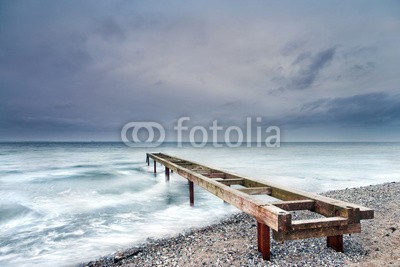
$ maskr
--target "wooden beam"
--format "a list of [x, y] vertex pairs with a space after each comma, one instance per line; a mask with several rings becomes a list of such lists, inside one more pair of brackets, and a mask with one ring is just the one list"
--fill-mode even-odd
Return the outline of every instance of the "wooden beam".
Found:
[[304, 210], [308, 210], [313, 211], [315, 208], [315, 200], [305, 199], [307, 200], [302, 200], [284, 201], [280, 201], [272, 202], [271, 204], [281, 208], [288, 211]]
[[203, 175], [210, 178], [225, 178], [225, 174], [220, 172], [216, 173], [204, 173]]
[[348, 218], [338, 217], [329, 217], [325, 218], [312, 219], [300, 220], [296, 220], [292, 221], [292, 230], [297, 230], [310, 229], [327, 227], [336, 226], [342, 226], [347, 225], [348, 220], [346, 219]]
[[193, 163], [189, 162], [178, 162], [177, 164], [181, 166], [188, 166], [195, 165]]
[[337, 226], [320, 228], [316, 228], [297, 230], [282, 232], [273, 231], [273, 236], [274, 240], [279, 241], [277, 242], [288, 240], [293, 240], [309, 238], [320, 237], [332, 236], [339, 235], [357, 233], [361, 233], [361, 224], [357, 224], [350, 224], [342, 226]]
[[[270, 187], [265, 183], [263, 183], [249, 179], [245, 179], [243, 186], [250, 188], [255, 187]], [[243, 177], [238, 176], [226, 175], [226, 178], [232, 179], [237, 178], [242, 178], [243, 180]]]
[[270, 195], [271, 193], [271, 188], [269, 187], [256, 187], [252, 188], [240, 188], [235, 190], [237, 190], [244, 193], [251, 195], [260, 195], [265, 194]]
[[231, 185], [243, 185], [244, 180], [242, 179], [214, 179], [214, 181], [216, 181], [222, 183], [222, 184], [230, 186]]

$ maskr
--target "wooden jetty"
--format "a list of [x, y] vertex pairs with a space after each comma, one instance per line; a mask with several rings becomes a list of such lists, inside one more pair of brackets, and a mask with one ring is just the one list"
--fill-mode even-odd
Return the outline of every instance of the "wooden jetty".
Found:
[[[361, 233], [360, 219], [372, 219], [374, 215], [374, 210], [359, 205], [330, 198], [311, 193], [285, 187], [276, 184], [247, 177], [172, 156], [161, 153], [147, 153], [145, 158], [149, 166], [151, 158], [154, 162], [154, 173], [156, 173], [157, 162], [165, 166], [165, 174], [167, 182], [172, 171], [187, 179], [189, 184], [190, 205], [194, 206], [194, 193], [193, 188], [194, 184], [203, 188], [246, 213], [254, 217], [257, 221], [258, 249], [264, 259], [270, 260], [270, 228], [272, 229], [273, 237], [276, 241], [281, 242], [291, 240], [318, 237], [327, 237], [327, 246], [339, 252], [343, 252], [343, 234]], [[322, 215], [318, 219], [293, 220], [290, 211], [307, 210]], [[265, 201], [253, 195], [268, 195], [276, 199], [276, 201]]]

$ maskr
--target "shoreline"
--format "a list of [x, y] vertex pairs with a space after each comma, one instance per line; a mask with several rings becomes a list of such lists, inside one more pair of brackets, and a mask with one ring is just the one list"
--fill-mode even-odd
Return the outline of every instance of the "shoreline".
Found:
[[375, 218], [371, 220], [362, 220], [362, 233], [350, 235], [344, 235], [344, 253], [339, 253], [326, 247], [326, 238], [315, 238], [290, 241], [286, 241], [282, 244], [278, 244], [271, 237], [271, 261], [264, 261], [257, 250], [256, 225], [255, 219], [244, 213], [238, 213], [215, 224], [200, 228], [189, 229], [175, 236], [161, 239], [150, 239], [144, 244], [123, 250], [87, 263], [82, 263], [77, 266], [192, 266], [309, 266], [400, 266], [400, 210], [398, 197], [400, 196], [400, 181], [381, 184], [326, 192], [321, 194], [327, 196], [373, 208], [375, 212]]

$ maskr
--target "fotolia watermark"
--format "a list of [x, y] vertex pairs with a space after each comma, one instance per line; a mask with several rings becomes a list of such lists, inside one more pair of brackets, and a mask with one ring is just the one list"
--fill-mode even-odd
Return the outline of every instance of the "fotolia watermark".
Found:
[[[276, 126], [266, 126], [262, 124], [262, 118], [258, 117], [254, 118], [250, 117], [246, 117], [246, 123], [244, 127], [240, 127], [236, 125], [223, 126], [223, 124], [219, 124], [218, 120], [214, 120], [210, 126], [206, 127], [199, 125], [195, 125], [191, 127], [187, 125], [190, 121], [190, 117], [180, 117], [177, 121], [173, 128], [175, 136], [171, 139], [176, 141], [177, 147], [182, 147], [183, 143], [188, 144], [194, 147], [205, 147], [208, 143], [215, 147], [239, 147], [245, 145], [249, 147], [255, 146], [260, 147], [264, 146], [269, 147], [280, 147], [280, 128]], [[156, 122], [130, 122], [125, 124], [121, 131], [121, 139], [128, 147], [156, 147], [160, 145], [165, 141], [166, 133], [164, 126]]]

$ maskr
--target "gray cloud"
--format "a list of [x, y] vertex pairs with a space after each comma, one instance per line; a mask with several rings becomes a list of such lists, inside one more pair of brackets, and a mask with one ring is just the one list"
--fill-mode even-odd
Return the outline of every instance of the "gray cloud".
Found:
[[288, 76], [276, 80], [284, 82], [283, 83], [278, 91], [289, 90], [304, 90], [310, 88], [313, 84], [317, 78], [319, 73], [332, 61], [335, 54], [336, 48], [332, 47], [333, 48], [326, 49], [315, 54], [308, 52], [302, 53], [296, 57], [292, 64], [293, 68], [296, 70]]
[[361, 126], [373, 127], [377, 125], [385, 125], [400, 126], [400, 95], [392, 95], [382, 92], [378, 92], [347, 97], [329, 98], [321, 99], [302, 105], [299, 111], [298, 115], [294, 116], [289, 120], [286, 123], [298, 125], [307, 125], [311, 124], [326, 125]]

